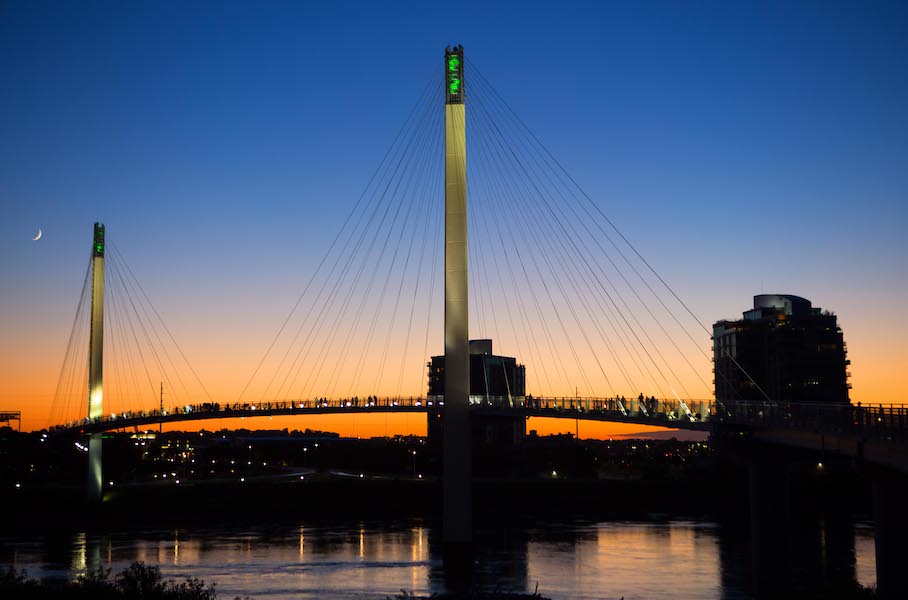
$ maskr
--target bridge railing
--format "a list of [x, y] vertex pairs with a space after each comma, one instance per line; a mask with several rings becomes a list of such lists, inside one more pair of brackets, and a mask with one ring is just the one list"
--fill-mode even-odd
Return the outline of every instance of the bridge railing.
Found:
[[652, 419], [658, 421], [675, 421], [704, 422], [709, 420], [713, 414], [711, 402], [706, 400], [693, 400], [685, 402], [677, 399], [660, 399], [653, 397], [640, 397], [627, 399], [623, 397], [537, 397], [529, 396], [471, 396], [470, 401], [472, 406], [496, 408], [521, 408], [532, 414], [554, 413], [562, 416], [574, 412], [579, 416], [585, 414], [599, 414], [621, 418]]
[[[308, 412], [331, 411], [367, 411], [374, 408], [386, 410], [400, 408], [406, 410], [444, 406], [444, 396], [404, 397], [353, 396], [348, 398], [317, 398], [276, 401], [229, 403], [212, 402], [138, 411], [126, 411], [104, 415], [98, 418], [73, 421], [57, 426], [54, 430], [71, 429], [102, 423], [131, 422], [136, 420], [165, 418], [180, 415], [190, 415], [228, 418], [238, 416], [253, 416], [257, 412], [264, 413], [283, 412], [292, 414], [298, 411]], [[665, 421], [706, 422], [714, 415], [709, 401], [699, 400], [684, 402], [674, 399], [608, 397], [538, 397], [529, 396], [470, 396], [470, 405], [479, 408], [518, 409], [530, 414], [564, 416], [576, 413], [578, 417], [593, 415], [615, 418], [644, 419]]]
[[714, 408], [717, 420], [737, 424], [764, 427], [775, 427], [795, 430], [835, 434], [846, 434], [864, 438], [884, 439], [903, 443], [908, 442], [908, 406], [896, 404], [868, 406], [845, 404], [745, 402], [715, 403]]
[[[660, 399], [653, 397], [539, 397], [528, 396], [470, 396], [470, 405], [479, 409], [517, 410], [531, 416], [548, 416], [586, 418], [609, 420], [652, 420], [653, 424], [670, 423], [675, 426], [721, 422], [758, 427], [773, 427], [804, 431], [847, 434], [863, 437], [908, 442], [908, 408], [904, 405], [886, 405], [868, 406], [835, 404], [754, 402], [718, 402], [703, 400]], [[123, 423], [126, 427], [143, 420], [165, 419], [187, 414], [191, 418], [224, 418], [253, 416], [257, 413], [338, 412], [367, 412], [372, 409], [410, 411], [444, 406], [444, 396], [404, 397], [353, 396], [348, 398], [316, 398], [276, 401], [235, 403], [205, 403], [140, 411], [126, 411], [97, 418], [71, 422], [58, 426], [54, 430], [76, 429], [87, 425]]]
[[409, 409], [439, 405], [444, 406], [443, 397], [402, 397], [354, 396], [349, 398], [317, 398], [278, 401], [223, 403], [213, 402], [178, 406], [156, 409], [129, 411], [108, 414], [94, 419], [86, 418], [81, 420], [68, 422], [51, 428], [52, 430], [73, 429], [81, 426], [132, 420], [164, 418], [176, 415], [204, 414], [213, 417], [230, 418], [236, 416], [247, 416], [256, 412], [273, 412], [277, 411], [291, 413], [298, 411], [315, 412], [326, 409], [335, 410], [351, 409], [358, 410], [373, 408], [392, 409], [396, 408]]

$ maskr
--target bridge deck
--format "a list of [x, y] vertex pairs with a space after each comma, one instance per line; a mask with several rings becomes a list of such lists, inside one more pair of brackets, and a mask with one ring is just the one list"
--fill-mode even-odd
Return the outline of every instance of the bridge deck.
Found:
[[[721, 424], [762, 432], [800, 432], [821, 435], [833, 435], [898, 444], [908, 444], [908, 409], [903, 405], [864, 407], [847, 405], [798, 404], [739, 402], [732, 404], [656, 399], [590, 398], [474, 397], [470, 401], [473, 412], [487, 414], [610, 422], [699, 431], [709, 431]], [[296, 401], [224, 404], [206, 403], [158, 411], [128, 412], [70, 423], [51, 429], [54, 434], [86, 434], [166, 423], [219, 419], [332, 414], [425, 413], [445, 410], [443, 397], [413, 398], [378, 398], [370, 397], [333, 400], [320, 399]]]
[[[87, 434], [113, 430], [134, 428], [156, 424], [218, 419], [335, 414], [406, 413], [427, 413], [432, 410], [444, 411], [444, 399], [430, 398], [425, 399], [403, 398], [381, 398], [274, 402], [231, 404], [208, 403], [175, 408], [163, 411], [126, 412], [67, 424], [53, 429], [55, 433]], [[704, 410], [709, 405], [698, 403], [693, 407], [704, 412], [691, 413], [686, 405], [672, 407], [669, 402], [654, 400], [647, 406], [637, 400], [557, 398], [488, 398], [472, 397], [471, 410], [487, 414], [604, 421], [704, 431], [709, 429], [709, 413]]]

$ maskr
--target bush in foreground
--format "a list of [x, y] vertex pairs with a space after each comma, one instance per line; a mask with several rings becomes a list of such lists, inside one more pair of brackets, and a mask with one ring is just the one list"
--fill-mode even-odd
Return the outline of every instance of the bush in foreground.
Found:
[[214, 584], [208, 585], [196, 578], [187, 578], [181, 582], [164, 578], [158, 566], [150, 566], [140, 562], [135, 562], [112, 578], [109, 568], [92, 571], [72, 582], [50, 582], [31, 579], [11, 568], [0, 574], [0, 598], [59, 599], [126, 600], [217, 600], [218, 596]]

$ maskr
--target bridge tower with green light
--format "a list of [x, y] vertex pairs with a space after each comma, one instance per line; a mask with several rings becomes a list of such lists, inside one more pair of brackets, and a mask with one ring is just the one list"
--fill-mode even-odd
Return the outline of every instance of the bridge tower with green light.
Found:
[[[105, 229], [104, 225], [96, 222], [94, 226], [92, 252], [91, 322], [90, 331], [90, 343], [88, 389], [88, 419], [97, 419], [103, 415], [103, 346], [104, 312], [104, 271]], [[101, 500], [103, 492], [102, 457], [102, 433], [93, 433], [89, 439], [89, 447], [86, 489], [88, 502], [97, 502]]]
[[466, 163], [464, 56], [462, 45], [446, 49], [444, 66], [445, 96], [445, 259], [445, 371], [443, 445], [443, 537], [446, 544], [469, 544], [472, 540], [472, 484], [470, 454], [468, 305]]

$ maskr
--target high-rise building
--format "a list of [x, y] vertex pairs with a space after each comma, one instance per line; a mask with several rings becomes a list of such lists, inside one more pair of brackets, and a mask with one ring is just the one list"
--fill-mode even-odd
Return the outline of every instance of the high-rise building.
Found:
[[[471, 402], [492, 398], [513, 398], [525, 396], [525, 366], [518, 364], [515, 358], [493, 355], [492, 339], [469, 340], [470, 394]], [[432, 356], [429, 366], [429, 379], [428, 392], [429, 396], [444, 395], [445, 385], [445, 356]]]
[[744, 312], [741, 320], [716, 322], [713, 327], [715, 385], [716, 399], [721, 402], [764, 401], [767, 397], [773, 401], [801, 403], [849, 403], [846, 347], [842, 332], [833, 313], [812, 306], [809, 300], [789, 294], [766, 294], [754, 296], [754, 308]]
[[[493, 355], [492, 339], [469, 340], [469, 359], [470, 403], [497, 406], [511, 404], [515, 405], [524, 400], [526, 383], [526, 366], [517, 363], [516, 358]], [[471, 415], [471, 438], [474, 445], [502, 444], [517, 445], [525, 437], [525, 417], [506, 414], [498, 414], [493, 411]], [[428, 364], [428, 396], [433, 397], [443, 396], [445, 388], [445, 356], [433, 356]], [[437, 409], [428, 413], [428, 435], [433, 445], [443, 437], [443, 411]]]

